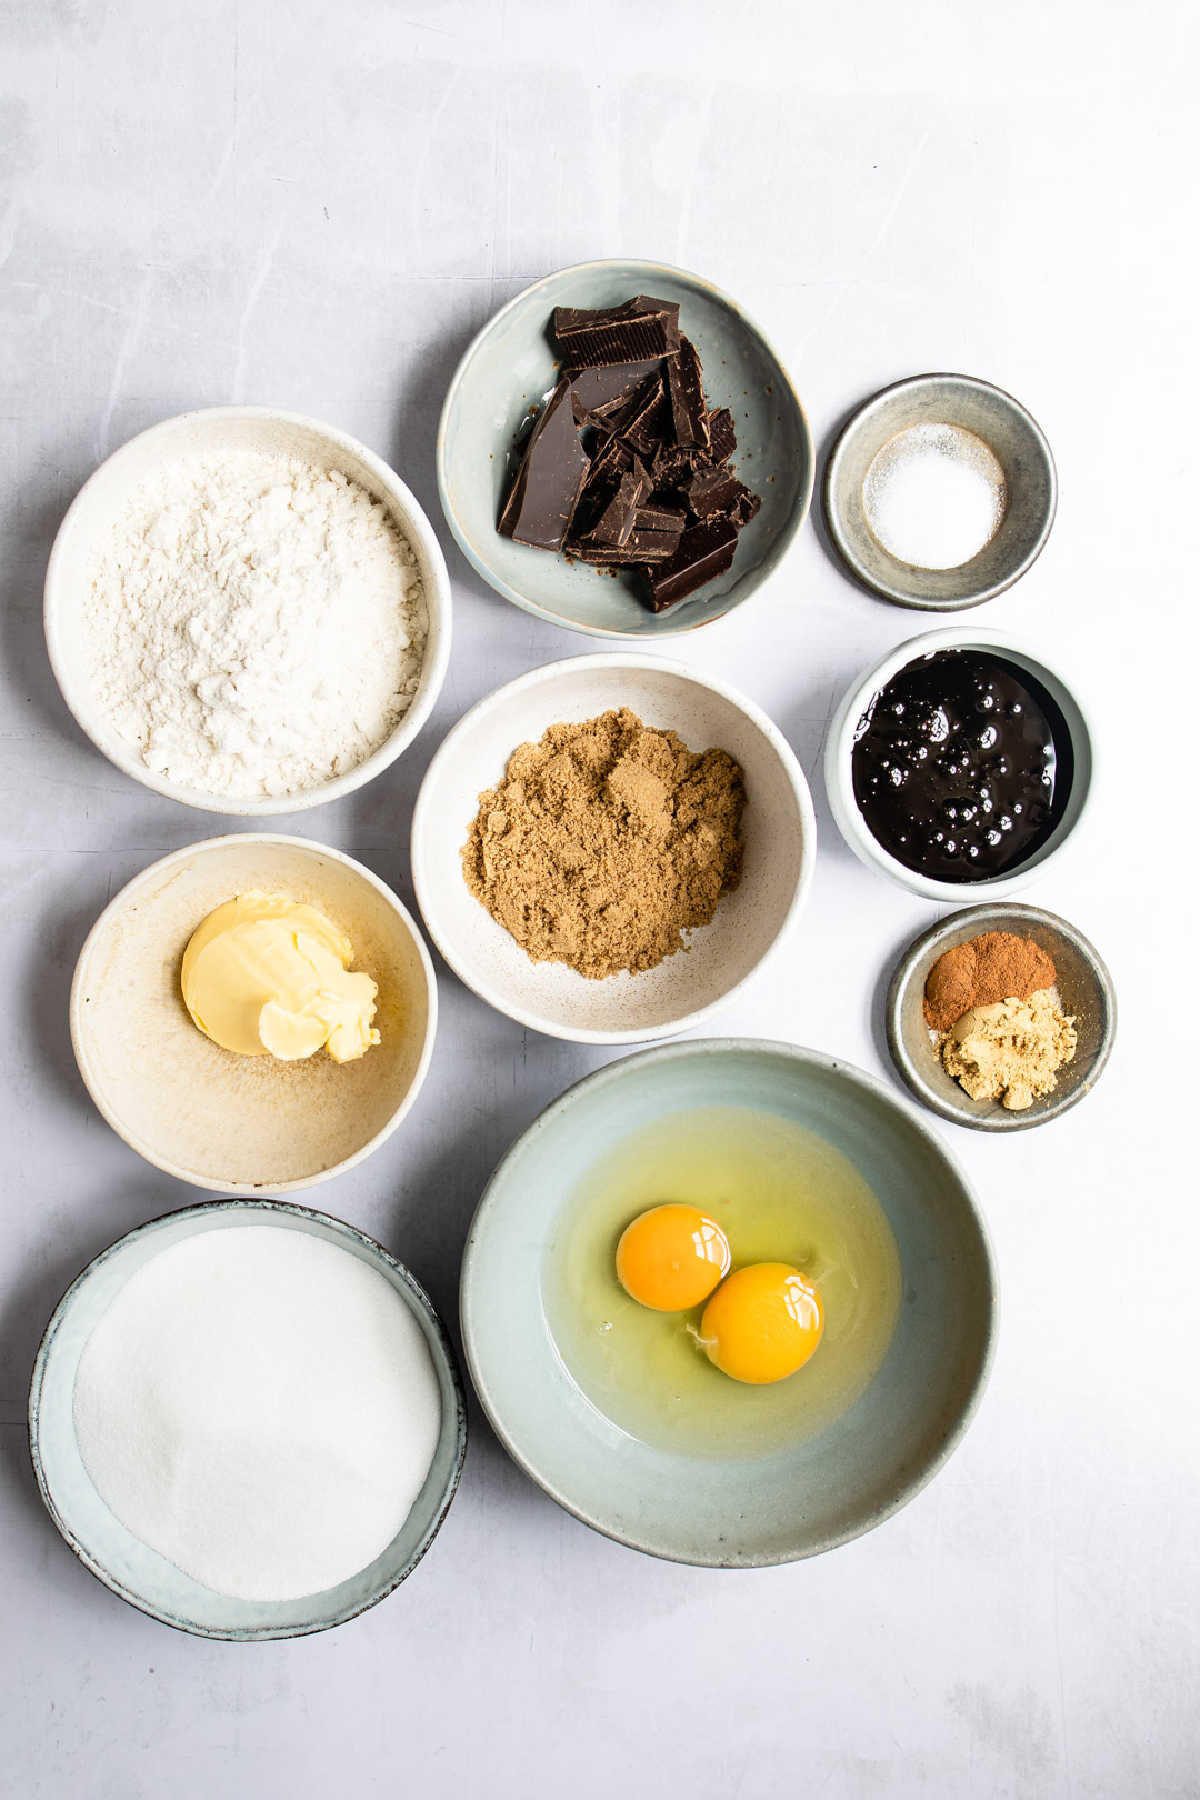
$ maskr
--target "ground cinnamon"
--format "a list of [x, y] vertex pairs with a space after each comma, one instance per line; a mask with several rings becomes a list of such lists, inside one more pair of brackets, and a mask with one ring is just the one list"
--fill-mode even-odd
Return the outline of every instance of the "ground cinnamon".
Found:
[[948, 1031], [968, 1010], [1010, 999], [1027, 1000], [1031, 994], [1055, 986], [1056, 968], [1050, 955], [1032, 940], [1008, 932], [986, 932], [946, 952], [933, 966], [926, 981], [923, 1004], [925, 1020], [933, 1030]]
[[672, 732], [648, 728], [626, 707], [580, 723], [555, 724], [538, 741], [515, 749], [499, 785], [483, 794], [462, 855], [463, 874], [471, 891], [534, 961], [560, 960], [590, 979], [649, 969], [685, 945], [684, 932], [710, 922], [722, 895], [737, 885], [741, 866], [740, 819], [744, 803], [743, 777], [738, 763], [722, 748], [694, 753]]

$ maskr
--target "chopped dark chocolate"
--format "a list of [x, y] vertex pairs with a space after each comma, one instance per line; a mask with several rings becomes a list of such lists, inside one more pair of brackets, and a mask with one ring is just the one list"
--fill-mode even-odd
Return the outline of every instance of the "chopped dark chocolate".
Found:
[[653, 496], [648, 502], [638, 507], [635, 518], [635, 528], [649, 530], [674, 530], [680, 534], [687, 524], [687, 516], [684, 509], [664, 500], [659, 496]]
[[710, 435], [700, 360], [695, 348], [689, 339], [681, 335], [678, 356], [666, 364], [670, 407], [675, 439], [680, 449], [709, 451]]
[[534, 427], [500, 517], [499, 531], [514, 541], [546, 550], [560, 551], [573, 516], [589, 464], [575, 427], [570, 400], [570, 384], [565, 376], [558, 383]]
[[551, 328], [562, 355], [564, 372], [533, 431], [502, 511], [499, 529], [517, 541], [575, 556], [612, 575], [627, 566], [645, 583], [644, 603], [657, 612], [687, 597], [732, 566], [739, 530], [754, 517], [762, 503], [728, 466], [738, 442], [729, 409], [709, 410], [698, 351], [678, 330], [678, 306], [639, 295], [620, 306], [604, 309], [555, 309]]
[[609, 415], [625, 406], [646, 378], [661, 371], [659, 360], [642, 360], [579, 371], [572, 376], [572, 400], [576, 422], [580, 425], [601, 425]]
[[641, 464], [634, 458], [634, 467], [622, 475], [607, 504], [583, 537], [572, 539], [572, 546], [582, 554], [595, 547], [619, 547], [627, 542], [634, 527], [639, 504], [649, 489], [649, 478]]
[[684, 532], [672, 558], [647, 570], [651, 610], [661, 611], [687, 597], [710, 580], [727, 571], [732, 565], [738, 534], [736, 526], [728, 519], [719, 517], [692, 526]]
[[732, 415], [728, 409], [723, 408], [708, 413], [708, 423], [710, 438], [710, 457], [713, 464], [718, 466], [727, 463], [737, 449], [737, 440]]
[[703, 520], [719, 514], [729, 516], [743, 493], [748, 491], [729, 469], [722, 467], [697, 471], [681, 484], [681, 491], [686, 497], [689, 508], [698, 520]]
[[618, 437], [630, 448], [650, 458], [661, 439], [666, 406], [664, 385], [661, 375], [656, 372], [640, 386], [624, 408], [606, 418], [604, 428]]
[[603, 366], [674, 355], [679, 351], [678, 304], [639, 295], [621, 306], [597, 309], [554, 308], [551, 323], [552, 334], [567, 366], [574, 371]]
[[595, 483], [615, 480], [623, 473], [632, 468], [635, 458], [634, 452], [619, 439], [612, 436], [597, 450], [588, 473], [586, 491]]
[[664, 563], [676, 554], [680, 541], [680, 533], [676, 531], [634, 530], [625, 544], [620, 546], [580, 544], [576, 553], [585, 561], [599, 566], [614, 565], [640, 566]]

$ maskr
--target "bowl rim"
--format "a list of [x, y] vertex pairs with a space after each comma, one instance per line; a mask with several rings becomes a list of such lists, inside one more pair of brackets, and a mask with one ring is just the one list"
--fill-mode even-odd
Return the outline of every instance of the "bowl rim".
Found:
[[[1032, 1129], [1059, 1117], [1088, 1096], [1100, 1078], [1111, 1056], [1117, 1030], [1117, 1001], [1111, 975], [1100, 953], [1083, 933], [1058, 913], [1019, 902], [969, 906], [936, 921], [915, 937], [898, 959], [890, 980], [885, 1005], [886, 1033], [890, 1054], [901, 1079], [921, 1104], [952, 1124], [992, 1133]], [[906, 1041], [902, 1025], [902, 1003], [921, 963], [933, 948], [973, 920], [981, 931], [1037, 923], [1068, 941], [1089, 967], [1102, 997], [1103, 1029], [1091, 1069], [1084, 1082], [1061, 1094], [1049, 1096], [1033, 1113], [999, 1110], [987, 1115], [972, 1114], [965, 1092], [961, 1106], [956, 1099], [948, 1101], [925, 1079]]]
[[[43, 585], [43, 626], [50, 665], [66, 707], [91, 744], [112, 765], [155, 793], [197, 810], [241, 817], [272, 817], [309, 810], [357, 790], [389, 767], [415, 739], [436, 704], [448, 668], [452, 633], [452, 590], [444, 556], [431, 522], [407, 483], [377, 454], [347, 432], [306, 415], [262, 405], [223, 405], [191, 409], [156, 422], [122, 443], [95, 468], [76, 493], [60, 523], [51, 548]], [[286, 795], [246, 798], [218, 795], [169, 781], [149, 769], [120, 744], [102, 745], [92, 726], [99, 716], [87, 684], [72, 683], [62, 649], [60, 596], [67, 583], [67, 541], [87, 495], [104, 471], [151, 438], [168, 436], [197, 421], [271, 423], [307, 431], [366, 465], [376, 480], [398, 525], [421, 553], [432, 579], [422, 584], [427, 618], [427, 639], [417, 687], [409, 707], [382, 745], [353, 769], [317, 787]]]
[[[517, 1466], [561, 1508], [601, 1535], [657, 1559], [708, 1568], [759, 1568], [803, 1561], [861, 1537], [900, 1511], [936, 1476], [963, 1439], [978, 1410], [992, 1368], [997, 1335], [999, 1303], [996, 1260], [982, 1207], [957, 1158], [911, 1100], [894, 1092], [883, 1081], [842, 1057], [779, 1040], [740, 1037], [695, 1039], [655, 1046], [608, 1064], [578, 1080], [556, 1097], [510, 1145], [488, 1180], [471, 1221], [463, 1251], [459, 1290], [460, 1333], [471, 1383], [493, 1433]], [[471, 1293], [475, 1257], [484, 1222], [497, 1203], [496, 1192], [509, 1167], [527, 1142], [541, 1135], [585, 1091], [619, 1081], [630, 1068], [679, 1057], [703, 1056], [712, 1052], [770, 1054], [806, 1068], [815, 1067], [838, 1075], [907, 1119], [933, 1153], [948, 1167], [964, 1199], [978, 1238], [988, 1301], [981, 1359], [958, 1414], [921, 1468], [907, 1475], [893, 1496], [847, 1529], [830, 1532], [807, 1549], [793, 1553], [735, 1556], [680, 1555], [607, 1526], [598, 1516], [572, 1501], [534, 1467], [499, 1417], [487, 1378], [480, 1366], [474, 1336]]]
[[[550, 272], [525, 287], [490, 316], [472, 338], [455, 368], [441, 409], [436, 436], [436, 463], [438, 491], [443, 514], [459, 549], [473, 569], [494, 591], [521, 609], [557, 627], [600, 639], [642, 643], [682, 636], [721, 621], [757, 596], [788, 553], [810, 511], [815, 479], [815, 445], [809, 421], [789, 371], [773, 341], [747, 312], [719, 286], [692, 272], [658, 260], [613, 257], [587, 260]], [[563, 277], [635, 268], [652, 277], [663, 275], [702, 292], [740, 320], [752, 337], [756, 337], [776, 364], [798, 418], [806, 451], [807, 475], [799, 501], [774, 542], [756, 567], [756, 582], [720, 614], [689, 623], [657, 626], [653, 632], [585, 624], [567, 618], [530, 599], [490, 568], [469, 543], [449, 496], [447, 437], [450, 412], [473, 359], [499, 322], [540, 290]]]
[[[822, 507], [832, 540], [848, 573], [870, 592], [894, 604], [914, 610], [948, 613], [972, 609], [1005, 592], [1027, 573], [1043, 552], [1056, 518], [1058, 503], [1057, 466], [1046, 434], [1031, 412], [1007, 390], [982, 378], [953, 371], [928, 371], [894, 381], [867, 397], [844, 423], [826, 460], [822, 483]], [[844, 511], [835, 498], [837, 475], [857, 432], [874, 418], [894, 396], [907, 390], [918, 390], [931, 383], [952, 383], [997, 397], [1028, 428], [1046, 471], [1049, 493], [1048, 507], [1033, 543], [1009, 574], [959, 599], [934, 599], [918, 596], [911, 587], [885, 581], [869, 570], [857, 555], [844, 530]], [[898, 568], [909, 566], [893, 556]]]
[[[1098, 757], [1090, 707], [1082, 700], [1074, 682], [1069, 683], [1039, 650], [1004, 635], [965, 623], [913, 636], [892, 647], [851, 683], [834, 710], [826, 735], [822, 761], [829, 806], [844, 841], [865, 865], [878, 870], [922, 898], [959, 906], [968, 899], [992, 900], [1015, 893], [1040, 880], [1075, 840], [1089, 812], [1096, 783]], [[880, 845], [866, 825], [854, 797], [851, 768], [854, 729], [869, 700], [894, 674], [921, 656], [946, 649], [983, 646], [1035, 672], [1047, 673], [1070, 699], [1082, 722], [1088, 774], [1076, 814], [1065, 831], [1059, 826], [1039, 852], [1010, 872], [985, 880], [957, 883], [926, 876], [907, 868]]]
[[[358, 1617], [394, 1592], [422, 1561], [445, 1520], [458, 1489], [467, 1448], [468, 1418], [463, 1380], [448, 1333], [423, 1284], [392, 1253], [358, 1226], [317, 1209], [264, 1196], [257, 1198], [234, 1197], [200, 1202], [158, 1215], [132, 1228], [93, 1257], [69, 1284], [53, 1310], [39, 1344], [30, 1381], [27, 1415], [29, 1453], [42, 1502], [64, 1542], [84, 1567], [109, 1590], [133, 1608], [163, 1624], [188, 1635], [225, 1641], [269, 1641], [313, 1635]], [[301, 1626], [223, 1629], [201, 1626], [155, 1607], [129, 1589], [99, 1561], [67, 1523], [52, 1495], [41, 1452], [40, 1409], [47, 1366], [54, 1342], [77, 1292], [97, 1268], [129, 1243], [177, 1221], [216, 1212], [238, 1212], [246, 1210], [262, 1210], [316, 1221], [365, 1248], [370, 1262], [381, 1262], [398, 1276], [410, 1299], [426, 1318], [454, 1399], [455, 1454], [448, 1481], [415, 1553], [404, 1569], [361, 1604]]]
[[[577, 656], [539, 665], [484, 695], [460, 717], [441, 743], [422, 779], [413, 812], [410, 833], [410, 866], [418, 907], [432, 943], [460, 981], [482, 1001], [523, 1027], [563, 1041], [602, 1046], [646, 1043], [677, 1035], [707, 1020], [761, 971], [789, 938], [807, 901], [814, 875], [817, 849], [817, 822], [810, 791], [800, 762], [779, 728], [752, 700], [720, 680], [661, 656], [620, 651]], [[493, 986], [464, 971], [440, 924], [427, 877], [427, 853], [423, 842], [435, 773], [454, 756], [457, 744], [467, 727], [512, 694], [543, 685], [561, 674], [597, 670], [643, 670], [671, 675], [723, 698], [761, 732], [779, 761], [800, 814], [800, 862], [795, 887], [782, 922], [758, 961], [736, 982], [715, 999], [660, 1026], [612, 1030], [558, 1025], [526, 1007], [509, 1004]]]
[[[380, 877], [348, 854], [316, 840], [274, 833], [236, 832], [197, 841], [152, 862], [132, 876], [103, 908], [86, 936], [75, 965], [69, 997], [69, 1018], [71, 1043], [78, 1070], [91, 1099], [110, 1128], [143, 1159], [169, 1176], [208, 1190], [249, 1200], [306, 1190], [351, 1169], [371, 1155], [393, 1133], [412, 1108], [425, 1081], [431, 1063], [438, 1022], [437, 983], [433, 963], [419, 926], [398, 896]], [[375, 889], [395, 913], [415, 944], [423, 973], [427, 1002], [426, 1026], [418, 1062], [405, 1095], [378, 1132], [350, 1156], [322, 1170], [283, 1182], [248, 1183], [209, 1177], [163, 1157], [120, 1121], [100, 1093], [85, 1046], [83, 989], [90, 959], [103, 927], [122, 910], [131, 889], [151, 877], [210, 850], [237, 845], [269, 845], [301, 850], [340, 862]]]

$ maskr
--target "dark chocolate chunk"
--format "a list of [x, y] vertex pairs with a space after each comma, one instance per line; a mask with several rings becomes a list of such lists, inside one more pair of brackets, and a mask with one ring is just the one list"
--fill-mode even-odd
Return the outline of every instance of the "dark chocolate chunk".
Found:
[[697, 471], [682, 483], [680, 491], [686, 496], [689, 508], [698, 520], [703, 520], [719, 514], [730, 517], [742, 494], [749, 492], [731, 471], [724, 466], [713, 469]]
[[596, 452], [591, 464], [585, 492], [594, 485], [606, 482], [615, 482], [621, 474], [632, 468], [635, 458], [634, 452], [617, 438], [612, 436]]
[[681, 449], [708, 452], [710, 445], [710, 433], [699, 355], [690, 340], [681, 336], [678, 356], [666, 365], [672, 423], [677, 444]]
[[651, 471], [656, 487], [663, 489], [673, 489], [690, 476], [696, 465], [696, 453], [682, 450], [672, 444], [663, 444], [655, 451], [651, 464]]
[[737, 438], [731, 413], [728, 409], [722, 408], [708, 413], [708, 424], [710, 439], [710, 457], [713, 464], [718, 466], [727, 462], [737, 449]]
[[633, 530], [640, 501], [648, 491], [649, 479], [642, 465], [634, 458], [634, 467], [622, 475], [607, 504], [583, 537], [573, 540], [572, 546], [585, 556], [591, 548], [620, 547], [627, 542]]
[[658, 360], [642, 360], [580, 371], [572, 376], [572, 399], [575, 419], [579, 425], [602, 425], [609, 415], [622, 409], [645, 380], [661, 370]]
[[668, 561], [646, 570], [650, 593], [649, 604], [652, 610], [661, 611], [692, 594], [699, 588], [731, 567], [737, 542], [737, 528], [727, 519], [718, 517], [692, 526], [683, 533], [675, 553]]
[[679, 531], [640, 531], [635, 529], [625, 544], [620, 546], [609, 546], [581, 543], [575, 552], [585, 561], [599, 566], [618, 565], [655, 565], [666, 562], [676, 554], [680, 541]]
[[499, 532], [513, 541], [554, 552], [561, 549], [579, 499], [589, 464], [575, 426], [570, 399], [570, 383], [565, 376], [559, 382], [534, 427], [499, 520]]
[[660, 531], [673, 530], [680, 535], [688, 522], [685, 510], [658, 496], [653, 496], [650, 501], [638, 507], [635, 518], [635, 529]]
[[631, 448], [648, 458], [652, 456], [661, 440], [666, 419], [665, 389], [661, 376], [656, 373], [641, 385], [621, 412], [608, 416], [604, 426]]
[[747, 525], [758, 513], [762, 505], [761, 497], [743, 485], [742, 490], [730, 515], [734, 523], [740, 529]]
[[554, 308], [551, 323], [552, 334], [566, 364], [574, 371], [645, 359], [676, 355], [679, 349], [678, 304], [639, 295], [621, 306], [598, 309]]

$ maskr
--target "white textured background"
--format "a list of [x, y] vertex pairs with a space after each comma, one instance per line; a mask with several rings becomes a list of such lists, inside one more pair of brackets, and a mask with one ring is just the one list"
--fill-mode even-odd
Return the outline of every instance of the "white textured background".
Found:
[[[4, 1139], [0, 1318], [0, 1790], [30, 1800], [380, 1795], [611, 1796], [1171, 1796], [1200, 1794], [1197, 1676], [1198, 1273], [1191, 1046], [1195, 821], [1195, 456], [1193, 31], [1190, 4], [964, 3], [562, 5], [364, 0], [0, 0], [0, 1125]], [[968, 370], [1015, 391], [1045, 426], [1060, 463], [1062, 507], [1043, 560], [979, 622], [1037, 642], [1094, 703], [1104, 774], [1086, 843], [1032, 897], [1077, 921], [1109, 957], [1123, 1007], [1119, 1050], [1098, 1094], [1055, 1126], [998, 1142], [943, 1126], [982, 1192], [1003, 1279], [996, 1372], [975, 1428], [933, 1487], [875, 1535], [809, 1565], [731, 1576], [655, 1564], [588, 1533], [526, 1483], [477, 1421], [460, 1496], [432, 1554], [396, 1597], [342, 1631], [289, 1645], [225, 1646], [177, 1637], [119, 1603], [77, 1566], [42, 1514], [27, 1465], [23, 1400], [37, 1337], [60, 1291], [87, 1258], [142, 1218], [197, 1197], [142, 1165], [92, 1112], [70, 1059], [65, 998], [85, 929], [116, 886], [157, 855], [222, 828], [120, 778], [71, 725], [46, 666], [38, 609], [46, 551], [65, 506], [97, 460], [139, 428], [183, 408], [242, 399], [277, 404], [343, 425], [393, 461], [437, 519], [432, 440], [442, 393], [465, 342], [499, 303], [554, 266], [619, 253], [691, 266], [737, 295], [779, 344], [823, 446], [845, 410], [883, 382], [930, 367]], [[740, 685], [777, 718], [813, 776], [824, 842], [805, 924], [773, 977], [729, 1007], [717, 1029], [793, 1038], [882, 1070], [877, 1000], [889, 963], [934, 911], [856, 865], [833, 832], [815, 772], [831, 702], [865, 663], [927, 622], [860, 594], [829, 563], [810, 525], [760, 601], [673, 652]], [[520, 1033], [442, 973], [443, 1025], [432, 1075], [412, 1120], [367, 1166], [320, 1190], [319, 1203], [377, 1233], [410, 1263], [451, 1317], [464, 1227], [490, 1165], [549, 1099], [603, 1056]], [[447, 545], [455, 588], [455, 657], [435, 720], [400, 765], [364, 793], [288, 825], [355, 852], [408, 895], [407, 816], [439, 736], [467, 704], [519, 670], [588, 647], [493, 598]]]

